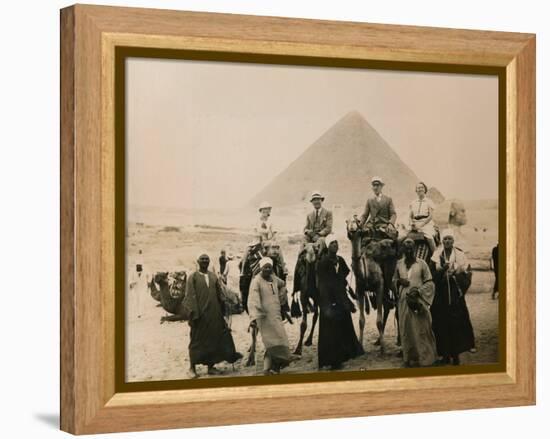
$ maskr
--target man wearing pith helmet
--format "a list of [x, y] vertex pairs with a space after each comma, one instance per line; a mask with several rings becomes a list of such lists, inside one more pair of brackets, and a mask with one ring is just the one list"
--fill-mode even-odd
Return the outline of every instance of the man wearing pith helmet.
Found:
[[262, 245], [264, 255], [271, 255], [271, 246], [277, 246], [277, 256], [272, 258], [276, 264], [276, 271], [280, 273], [286, 273], [287, 270], [282, 251], [276, 242], [276, 231], [270, 218], [271, 216], [272, 206], [269, 202], [265, 201], [259, 205], [260, 218], [258, 222], [255, 226], [254, 231], [256, 236]]
[[382, 193], [384, 182], [381, 177], [376, 176], [371, 179], [371, 184], [373, 196], [367, 200], [364, 212], [361, 218], [361, 226], [366, 225], [369, 230], [375, 234], [380, 232], [394, 239], [398, 236], [395, 229], [396, 213], [392, 198]]
[[313, 211], [307, 215], [306, 221], [306, 225], [304, 229], [304, 233], [306, 242], [313, 242], [324, 241], [324, 238], [332, 232], [333, 220], [333, 216], [331, 211], [323, 207], [322, 205], [325, 198], [320, 191], [313, 191], [310, 198], [310, 201], [313, 207]]
[[254, 231], [257, 237], [263, 245], [270, 242], [274, 237], [276, 232], [274, 231], [272, 222], [270, 218], [271, 216], [272, 207], [270, 203], [265, 201], [260, 204], [259, 209], [260, 217], [254, 228]]

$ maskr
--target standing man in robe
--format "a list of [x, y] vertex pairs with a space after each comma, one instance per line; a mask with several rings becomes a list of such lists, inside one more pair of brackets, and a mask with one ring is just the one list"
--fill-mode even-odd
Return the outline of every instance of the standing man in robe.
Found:
[[190, 334], [189, 352], [190, 366], [190, 378], [197, 378], [196, 365], [201, 364], [207, 365], [209, 375], [218, 375], [222, 372], [215, 368], [215, 364], [225, 361], [233, 364], [243, 356], [236, 351], [231, 332], [224, 318], [224, 299], [222, 287], [218, 278], [214, 273], [208, 270], [210, 259], [207, 254], [202, 253], [197, 260], [199, 269], [190, 275], [187, 281], [186, 294], [183, 302], [184, 314], [189, 323], [191, 329]]
[[282, 312], [289, 313], [285, 282], [273, 274], [273, 262], [271, 258], [265, 257], [260, 260], [260, 273], [255, 276], [251, 282], [248, 300], [248, 307], [250, 319], [250, 327], [254, 329], [258, 328], [265, 348], [264, 365], [263, 371], [264, 375], [279, 373], [281, 368], [288, 366], [295, 357], [291, 355], [289, 348], [289, 341], [283, 323]]
[[141, 318], [144, 313], [143, 307], [145, 299], [147, 295], [148, 286], [148, 282], [144, 271], [143, 254], [140, 248], [135, 262], [136, 269], [134, 273], [133, 279], [130, 285], [130, 289], [133, 289], [135, 292], [135, 300], [136, 306], [135, 306], [137, 318]]
[[225, 249], [222, 249], [220, 253], [219, 260], [219, 270], [220, 278], [221, 276], [223, 282], [227, 283], [228, 265], [227, 266], [228, 261], [232, 260], [232, 258], [227, 256], [226, 253]]
[[323, 196], [319, 191], [313, 191], [311, 195], [310, 200], [314, 210], [307, 215], [306, 222], [304, 229], [305, 242], [310, 243], [318, 243], [318, 247], [324, 248], [324, 240], [326, 236], [332, 233], [333, 220], [333, 216], [331, 211], [322, 207], [325, 198]]
[[435, 265], [435, 272], [434, 277], [436, 289], [435, 296], [431, 309], [433, 324], [437, 345], [437, 349], [443, 363], [456, 365], [460, 364], [459, 355], [464, 352], [469, 351], [475, 352], [475, 339], [469, 313], [465, 299], [465, 295], [471, 283], [471, 273], [468, 269], [468, 261], [463, 251], [454, 246], [454, 234], [452, 229], [446, 229], [441, 233], [443, 245], [437, 249], [432, 258]]
[[[395, 240], [397, 237], [397, 232], [395, 228], [396, 212], [392, 198], [383, 194], [382, 191], [384, 183], [381, 177], [376, 176], [372, 178], [371, 183], [372, 189], [374, 196], [368, 199], [366, 203], [364, 213], [362, 214], [360, 224], [363, 229], [366, 224], [366, 228], [374, 238], [384, 237], [388, 237]], [[382, 236], [376, 236], [381, 234], [382, 232]]]
[[437, 358], [436, 343], [434, 334], [432, 330], [432, 322], [430, 309], [434, 296], [434, 286], [428, 265], [422, 260], [415, 257], [415, 242], [408, 238], [403, 241], [404, 257], [398, 261], [394, 277], [394, 283], [396, 284], [399, 297], [398, 301], [399, 325], [402, 346], [403, 358], [406, 367], [430, 366], [434, 364]]

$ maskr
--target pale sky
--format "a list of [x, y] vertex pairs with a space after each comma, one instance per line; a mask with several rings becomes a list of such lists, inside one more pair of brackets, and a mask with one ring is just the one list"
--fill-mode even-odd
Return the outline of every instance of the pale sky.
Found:
[[498, 80], [495, 76], [383, 71], [317, 67], [283, 66], [193, 61], [141, 59], [127, 60], [127, 201], [129, 205], [181, 208], [238, 207], [244, 205], [328, 129], [349, 111], [356, 110], [375, 128], [401, 158], [429, 186], [435, 186], [448, 198], [473, 199], [496, 199], [498, 195]]

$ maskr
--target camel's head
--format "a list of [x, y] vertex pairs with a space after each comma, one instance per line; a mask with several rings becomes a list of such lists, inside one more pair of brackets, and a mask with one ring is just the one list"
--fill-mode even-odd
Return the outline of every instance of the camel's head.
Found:
[[304, 249], [305, 258], [306, 262], [311, 263], [315, 262], [316, 258], [317, 251], [316, 250], [316, 244], [314, 243], [306, 243]]
[[352, 239], [352, 236], [356, 233], [360, 231], [360, 223], [359, 219], [357, 215], [353, 215], [353, 217], [349, 219], [346, 220], [346, 226], [348, 234], [348, 238]]
[[160, 284], [164, 284], [168, 283], [169, 273], [170, 272], [157, 272], [154, 276], [153, 278], [154, 282], [160, 285]]
[[379, 241], [372, 241], [368, 243], [365, 249], [365, 253], [367, 257], [378, 259], [383, 259], [396, 256], [396, 251], [394, 242], [390, 239], [383, 239]]

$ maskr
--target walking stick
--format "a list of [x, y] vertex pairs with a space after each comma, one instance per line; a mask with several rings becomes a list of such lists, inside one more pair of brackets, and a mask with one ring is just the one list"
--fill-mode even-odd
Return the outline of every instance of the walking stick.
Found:
[[249, 326], [249, 333], [251, 329], [251, 339], [252, 339], [250, 348], [246, 364], [247, 367], [255, 365], [255, 356], [256, 346], [257, 332], [258, 330], [256, 326], [254, 326], [251, 328]]

